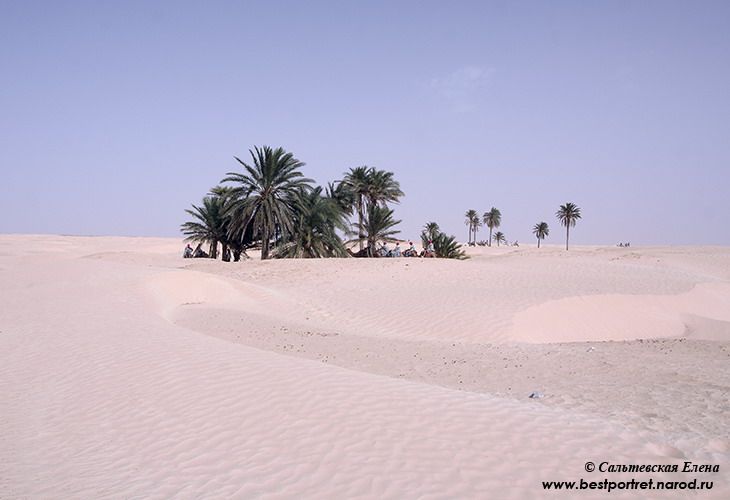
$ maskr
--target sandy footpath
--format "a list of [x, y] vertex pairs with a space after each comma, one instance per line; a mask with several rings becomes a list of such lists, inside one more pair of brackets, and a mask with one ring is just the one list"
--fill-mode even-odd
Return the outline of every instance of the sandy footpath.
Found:
[[[173, 239], [0, 235], [0, 498], [522, 498], [572, 496], [544, 491], [542, 481], [656, 480], [713, 482], [710, 491], [612, 491], [606, 498], [727, 498], [730, 488], [730, 248], [540, 248], [474, 248], [468, 261], [404, 259], [340, 259], [227, 263], [180, 259], [181, 242]], [[719, 465], [719, 472], [588, 473], [587, 462], [619, 464]]]

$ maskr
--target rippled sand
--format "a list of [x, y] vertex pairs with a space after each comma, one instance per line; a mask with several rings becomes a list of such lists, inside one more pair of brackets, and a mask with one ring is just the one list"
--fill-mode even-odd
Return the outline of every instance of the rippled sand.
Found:
[[[166, 239], [0, 235], [0, 415], [0, 498], [470, 498], [547, 496], [541, 481], [603, 480], [714, 480], [714, 487], [697, 498], [722, 498], [730, 494], [730, 249], [724, 248], [530, 248], [475, 248], [469, 261], [404, 259], [218, 262], [180, 259], [181, 241]], [[720, 463], [719, 473], [588, 474], [585, 461], [618, 463]], [[636, 497], [636, 492], [613, 491], [610, 498]]]

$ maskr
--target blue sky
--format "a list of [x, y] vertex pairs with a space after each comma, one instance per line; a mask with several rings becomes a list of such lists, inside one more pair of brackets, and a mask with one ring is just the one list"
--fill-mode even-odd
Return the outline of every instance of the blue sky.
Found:
[[500, 2], [184, 2], [0, 2], [1, 76], [0, 83], [0, 232], [157, 236], [178, 236], [187, 209], [237, 166], [233, 155], [244, 158], [254, 145], [282, 146], [307, 164], [305, 174], [321, 184], [340, 178], [351, 166], [368, 165], [394, 172], [406, 195], [395, 211], [404, 238], [415, 238], [426, 221], [437, 221], [445, 231], [466, 240], [465, 211], [472, 208], [482, 213], [494, 205], [503, 213], [503, 230], [510, 241], [532, 242], [531, 226], [545, 220], [552, 229], [546, 243], [562, 243], [565, 234], [553, 215], [561, 203], [575, 202], [584, 216], [570, 236], [575, 244], [673, 244], [730, 245], [727, 221], [730, 214], [730, 1]]

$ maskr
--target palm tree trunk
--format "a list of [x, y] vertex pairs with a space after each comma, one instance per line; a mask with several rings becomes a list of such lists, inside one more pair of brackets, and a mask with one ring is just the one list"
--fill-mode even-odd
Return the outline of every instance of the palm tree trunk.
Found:
[[210, 245], [210, 258], [215, 259], [217, 258], [217, 252], [218, 242], [217, 240], [213, 240]]
[[261, 260], [265, 260], [268, 259], [269, 249], [269, 233], [268, 228], [265, 223], [262, 228], [262, 241]]
[[538, 246], [536, 247], [540, 248], [540, 239], [539, 237], [537, 238], [538, 244]]
[[566, 225], [566, 250], [568, 250], [569, 234], [569, 230], [570, 224]]
[[358, 199], [357, 203], [358, 207], [358, 226], [359, 248], [361, 252], [363, 248], [363, 240], [365, 236], [364, 234], [363, 225], [364, 214], [363, 213], [363, 198], [362, 194], [358, 194]]
[[490, 230], [489, 237], [488, 246], [491, 247], [492, 237], [492, 229], [490, 226]]

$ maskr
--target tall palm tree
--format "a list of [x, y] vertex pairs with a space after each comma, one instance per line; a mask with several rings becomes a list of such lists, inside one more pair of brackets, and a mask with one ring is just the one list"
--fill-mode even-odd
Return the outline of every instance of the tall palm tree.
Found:
[[393, 173], [365, 166], [352, 168], [346, 173], [342, 183], [355, 197], [355, 206], [358, 216], [359, 239], [361, 247], [366, 238], [363, 226], [365, 215], [368, 211], [370, 206], [378, 205], [385, 206], [390, 202], [398, 203], [400, 197], [404, 195], [398, 182], [393, 179]]
[[469, 228], [469, 233], [468, 244], [471, 244], [472, 240], [472, 235], [475, 230], [474, 224], [475, 220], [478, 220], [478, 215], [476, 210], [470, 209], [465, 214], [466, 219], [465, 223]]
[[497, 242], [498, 246], [498, 248], [501, 242], [505, 242], [506, 244], [506, 238], [504, 234], [500, 231], [499, 231], [495, 233], [493, 237], [495, 242]]
[[226, 231], [225, 218], [222, 209], [223, 205], [221, 197], [214, 195], [212, 196], [207, 196], [203, 198], [203, 206], [198, 206], [192, 205], [193, 210], [187, 209], [185, 211], [198, 221], [186, 222], [181, 225], [181, 231], [187, 236], [186, 241], [191, 241], [210, 244], [209, 252], [210, 258], [217, 259], [218, 242], [226, 240]]
[[580, 208], [576, 205], [572, 203], [566, 203], [565, 205], [561, 205], [559, 209], [556, 213], [556, 217], [562, 225], [566, 227], [566, 250], [568, 250], [569, 236], [569, 228], [575, 226], [578, 219], [581, 219]]
[[348, 257], [347, 250], [344, 243], [337, 234], [335, 230], [347, 231], [347, 225], [345, 213], [334, 199], [322, 196], [322, 187], [317, 187], [307, 193], [303, 193], [301, 199], [301, 210], [297, 211], [292, 240], [283, 242], [276, 250], [276, 257], [283, 258], [289, 257], [301, 258]]
[[473, 220], [473, 243], [476, 244], [477, 238], [477, 234], [478, 230], [482, 225], [481, 219], [477, 213], [475, 217]]
[[492, 232], [494, 228], [499, 228], [501, 224], [501, 212], [493, 206], [489, 212], [484, 213], [483, 218], [484, 224], [488, 227], [490, 231], [489, 236], [488, 245], [491, 246]]
[[362, 166], [353, 168], [346, 173], [341, 184], [351, 192], [355, 198], [355, 207], [358, 217], [357, 228], [358, 226], [358, 238], [361, 251], [365, 240], [366, 240], [364, 229], [365, 208], [366, 198], [369, 192], [370, 174], [371, 167]]
[[549, 235], [549, 228], [547, 222], [541, 222], [536, 224], [533, 228], [533, 234], [537, 237], [538, 247], [540, 249], [540, 241]]
[[227, 208], [231, 201], [231, 187], [215, 186], [210, 190], [209, 195], [216, 197], [219, 203], [219, 209], [222, 216], [223, 231], [219, 239], [222, 249], [221, 253], [223, 261], [229, 262], [231, 250], [235, 250], [237, 247], [236, 242], [232, 240], [230, 233], [229, 235], [230, 223], [230, 216], [227, 212]]
[[293, 157], [292, 153], [288, 153], [282, 148], [273, 149], [265, 145], [262, 149], [254, 146], [254, 150], [249, 150], [253, 161], [252, 166], [235, 157], [244, 169], [244, 173], [229, 172], [221, 182], [231, 182], [239, 184], [231, 189], [231, 196], [233, 200], [229, 205], [227, 213], [231, 215], [231, 226], [239, 230], [252, 223], [256, 233], [260, 235], [262, 243], [261, 260], [268, 259], [271, 239], [277, 230], [287, 235], [292, 233], [297, 204], [300, 197], [311, 189], [312, 180], [307, 178], [298, 170], [306, 164]]

